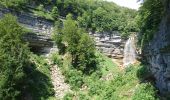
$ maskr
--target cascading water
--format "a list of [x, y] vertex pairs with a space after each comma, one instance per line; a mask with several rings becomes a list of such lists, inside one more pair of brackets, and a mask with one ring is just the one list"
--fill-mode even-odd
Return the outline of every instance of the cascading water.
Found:
[[125, 45], [124, 52], [123, 65], [123, 66], [127, 66], [131, 64], [134, 64], [136, 60], [136, 54], [135, 47], [135, 43], [134, 36], [131, 36], [127, 41]]

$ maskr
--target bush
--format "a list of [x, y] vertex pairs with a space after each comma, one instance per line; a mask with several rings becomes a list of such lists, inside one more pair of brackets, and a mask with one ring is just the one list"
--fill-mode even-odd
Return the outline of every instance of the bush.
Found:
[[105, 88], [105, 83], [104, 83], [101, 81], [95, 81], [97, 82], [93, 81], [92, 81], [89, 86], [89, 95], [92, 95], [90, 96], [95, 95], [100, 95], [103, 91]]
[[133, 100], [156, 100], [159, 98], [156, 98], [156, 89], [149, 83], [143, 83], [145, 84], [140, 84], [136, 91], [135, 92], [134, 97], [133, 95]]
[[137, 72], [137, 74], [138, 78], [143, 79], [144, 79], [149, 76], [151, 76], [151, 75], [146, 65], [142, 65], [142, 67], [141, 65]]
[[71, 88], [76, 90], [82, 86], [84, 82], [83, 81], [83, 75], [81, 71], [77, 71], [76, 69], [70, 69], [69, 71], [65, 72], [66, 83], [67, 81], [71, 86]]
[[57, 53], [53, 53], [51, 57], [52, 63], [55, 64], [56, 64], [60, 67], [62, 67], [63, 62], [62, 64], [62, 59]]
[[53, 98], [55, 93], [53, 89], [53, 85], [50, 77], [51, 77], [50, 69], [50, 65], [49, 67], [47, 60], [42, 56], [39, 56], [32, 54], [31, 57], [32, 62], [34, 62], [30, 67], [26, 69], [27, 76], [25, 80], [26, 80], [27, 86], [25, 91], [28, 91], [28, 94], [29, 92], [33, 99], [34, 100], [47, 100], [47, 98]]
[[63, 99], [64, 100], [73, 100], [74, 94], [69, 93], [65, 95]]
[[0, 61], [0, 90], [2, 95], [0, 95], [0, 98], [1, 100], [6, 99], [16, 99], [21, 96], [21, 91], [23, 87], [24, 79], [26, 75], [25, 76], [24, 70], [29, 64], [29, 56], [28, 58], [29, 53], [30, 53], [26, 44], [22, 41], [22, 37], [25, 32], [24, 30], [19, 24], [14, 16], [7, 14], [5, 17], [0, 20]]

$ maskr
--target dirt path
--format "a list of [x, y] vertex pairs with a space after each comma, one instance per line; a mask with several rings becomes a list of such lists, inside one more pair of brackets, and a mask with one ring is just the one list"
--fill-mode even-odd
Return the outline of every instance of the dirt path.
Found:
[[54, 85], [55, 97], [58, 99], [56, 100], [60, 99], [59, 100], [63, 98], [66, 93], [71, 92], [71, 90], [69, 84], [65, 83], [65, 81], [63, 80], [65, 80], [64, 76], [63, 76], [61, 71], [59, 67], [56, 65], [52, 64], [51, 60], [50, 59], [50, 53], [47, 57], [47, 60], [49, 64], [51, 67], [50, 68], [51, 72], [51, 76], [53, 87]]
[[54, 86], [55, 96], [57, 99], [62, 99], [66, 93], [71, 91], [70, 88], [70, 86], [66, 83], [64, 81], [64, 77], [61, 72], [57, 65], [52, 65], [51, 70], [51, 76], [52, 82]]

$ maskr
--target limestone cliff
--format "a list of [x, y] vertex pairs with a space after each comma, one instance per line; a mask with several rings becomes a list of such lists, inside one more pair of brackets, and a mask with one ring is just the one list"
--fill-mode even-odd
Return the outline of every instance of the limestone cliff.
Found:
[[7, 14], [9, 13], [17, 17], [18, 22], [24, 27], [29, 30], [30, 30], [30, 33], [26, 34], [23, 38], [27, 43], [28, 41], [30, 48], [31, 46], [31, 50], [37, 53], [48, 53], [53, 46], [53, 43], [50, 36], [51, 36], [53, 29], [53, 25], [54, 25], [53, 21], [47, 20], [43, 18], [37, 17], [30, 13], [20, 12], [15, 11], [15, 10], [3, 8], [0, 8], [0, 18], [1, 18], [5, 15], [3, 14]]
[[107, 56], [115, 59], [119, 59], [121, 62], [122, 63], [123, 56], [124, 50], [125, 40], [121, 38], [120, 33], [116, 31], [114, 31], [112, 35], [110, 35], [106, 33], [103, 34], [99, 33], [89, 33], [94, 39], [96, 43], [96, 48]]
[[147, 59], [150, 64], [150, 69], [152, 73], [156, 80], [156, 85], [162, 93], [165, 93], [170, 92], [170, 4], [169, 0], [163, 0], [164, 2], [165, 10], [166, 8], [165, 13], [162, 19], [159, 27], [159, 31], [155, 33], [153, 40], [150, 41], [149, 45], [145, 48], [143, 53]]

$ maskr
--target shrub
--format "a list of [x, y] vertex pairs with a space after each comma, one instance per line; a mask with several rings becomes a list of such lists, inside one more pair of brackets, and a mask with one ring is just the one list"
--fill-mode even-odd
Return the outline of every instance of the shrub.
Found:
[[134, 97], [133, 95], [133, 100], [157, 100], [156, 95], [156, 89], [149, 83], [143, 83], [142, 85], [141, 83], [135, 92]]
[[5, 17], [0, 20], [0, 60], [0, 90], [2, 95], [0, 95], [0, 99], [15, 99], [21, 96], [22, 85], [24, 82], [25, 75], [24, 70], [29, 64], [29, 56], [28, 58], [29, 51], [27, 45], [22, 41], [22, 37], [25, 32], [24, 30], [19, 24], [14, 16], [7, 14]]
[[83, 75], [81, 71], [77, 71], [76, 69], [71, 69], [65, 73], [66, 81], [67, 82], [71, 85], [71, 88], [76, 90], [82, 86], [84, 82], [83, 81]]
[[95, 81], [97, 82], [94, 81], [90, 83], [89, 88], [89, 95], [92, 95], [90, 96], [95, 95], [100, 95], [101, 94], [105, 87], [105, 83], [104, 83], [101, 81]]
[[64, 96], [63, 100], [72, 100], [74, 96], [74, 94], [68, 93]]
[[62, 59], [57, 53], [53, 53], [51, 57], [52, 63], [55, 64], [56, 64], [60, 67], [62, 67]]

